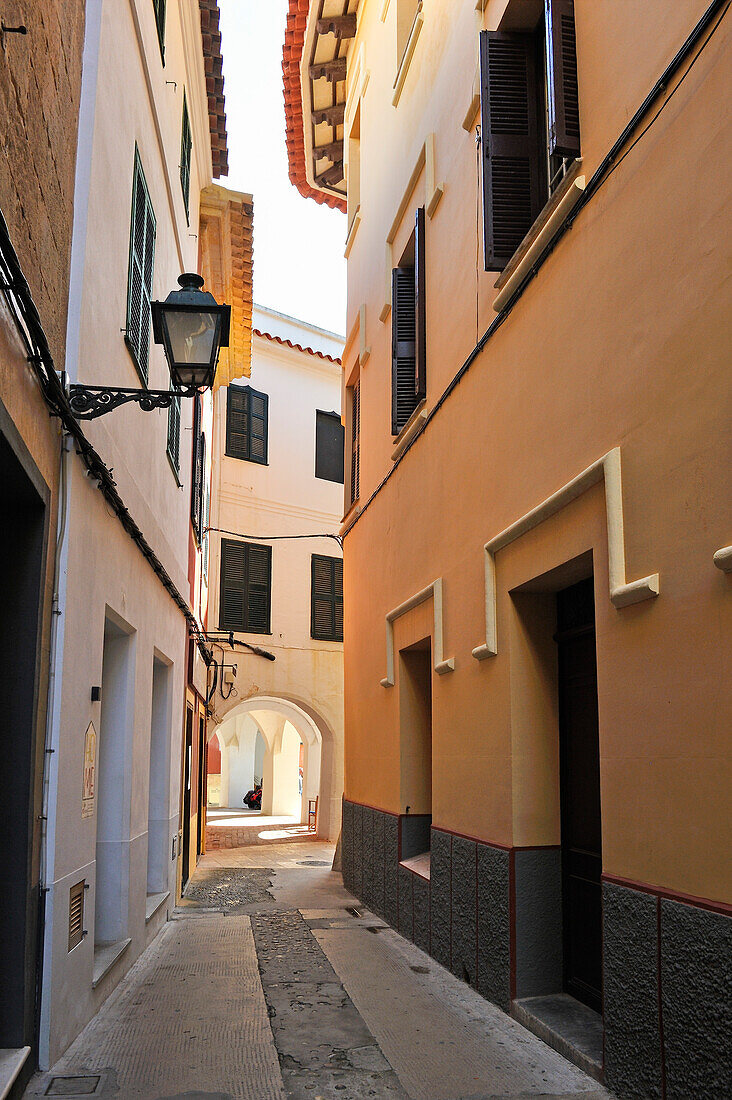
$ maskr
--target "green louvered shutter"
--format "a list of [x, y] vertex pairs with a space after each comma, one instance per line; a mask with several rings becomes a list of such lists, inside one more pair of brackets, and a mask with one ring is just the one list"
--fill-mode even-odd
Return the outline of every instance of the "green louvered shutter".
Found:
[[227, 394], [226, 451], [228, 456], [264, 464], [268, 462], [268, 396], [249, 387], [229, 386]]
[[125, 341], [143, 381], [148, 383], [152, 287], [156, 223], [140, 159], [139, 152], [136, 147], [134, 168], [128, 276], [128, 290]]
[[177, 475], [179, 474], [180, 468], [180, 430], [181, 408], [180, 398], [177, 397], [173, 399], [169, 408], [168, 417], [167, 450], [168, 455]]
[[166, 12], [166, 0], [153, 0], [153, 5], [157, 34], [161, 56], [162, 63], [165, 64], [165, 34]]
[[249, 633], [270, 633], [271, 581], [271, 547], [223, 539], [221, 545], [220, 612], [219, 621], [221, 629]]
[[189, 117], [185, 93], [184, 91], [182, 121], [181, 144], [180, 177], [187, 221], [189, 217], [190, 175], [192, 141]]
[[343, 641], [343, 566], [342, 559], [319, 555], [311, 555], [311, 635], [312, 639], [339, 641]]

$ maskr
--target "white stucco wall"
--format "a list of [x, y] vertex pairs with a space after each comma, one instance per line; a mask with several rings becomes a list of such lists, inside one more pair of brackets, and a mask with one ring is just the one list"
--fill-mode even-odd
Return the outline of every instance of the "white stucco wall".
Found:
[[[40, 1058], [43, 1067], [53, 1064], [161, 928], [167, 905], [146, 921], [148, 880], [174, 893], [176, 864], [172, 852], [178, 829], [181, 730], [185, 682], [186, 620], [72, 454], [67, 464], [69, 501], [60, 583], [59, 655], [49, 799], [48, 884], [43, 970]], [[77, 170], [66, 366], [71, 382], [140, 388], [140, 379], [124, 342], [133, 168], [137, 144], [156, 218], [153, 297], [166, 298], [182, 270], [197, 270], [197, 195], [210, 180], [210, 145], [198, 1], [168, 4], [163, 68], [150, 0], [89, 0]], [[179, 590], [187, 598], [192, 402], [182, 401], [179, 479], [166, 456], [167, 412], [144, 413], [137, 405], [125, 406], [86, 426], [88, 436], [113, 474], [125, 504]], [[91, 687], [102, 684], [105, 619], [126, 637], [129, 676], [126, 715], [120, 716], [117, 699], [91, 702]], [[97, 803], [90, 817], [81, 817], [85, 732], [91, 720], [100, 740], [114, 736], [112, 751], [96, 755], [115, 775], [96, 775]], [[189, 225], [186, 219], [179, 175], [182, 108], [184, 88], [193, 132]], [[83, 879], [87, 882], [83, 942], [68, 952], [68, 889]], [[95, 984], [95, 939], [130, 940], [115, 965]], [[95, 928], [96, 889], [119, 892], [119, 916]], [[169, 389], [169, 377], [161, 349], [151, 344], [149, 387]], [[166, 750], [154, 752], [155, 796], [149, 800], [152, 723], [164, 721]], [[153, 660], [166, 669], [166, 690], [153, 707]], [[114, 806], [99, 807], [99, 799], [115, 789]], [[97, 855], [104, 859], [106, 885], [97, 874]], [[152, 825], [150, 876], [148, 818]]]
[[[343, 485], [315, 477], [316, 411], [340, 412], [340, 364], [313, 353], [319, 351], [335, 360], [343, 348], [342, 338], [267, 309], [256, 307], [252, 327], [276, 339], [254, 335], [251, 386], [269, 396], [268, 465], [263, 465], [226, 456], [226, 390], [217, 394], [214, 419], [215, 451], [213, 477], [212, 526], [250, 536], [297, 535], [336, 535], [342, 515]], [[343, 774], [343, 643], [313, 640], [310, 635], [311, 554], [341, 557], [340, 544], [331, 538], [268, 539], [272, 549], [271, 635], [240, 634], [236, 637], [269, 650], [277, 659], [272, 663], [240, 649], [225, 659], [237, 662], [238, 670], [233, 693], [226, 701], [218, 691], [214, 700], [215, 716], [208, 733], [224, 718], [251, 710], [257, 718], [257, 701], [266, 698], [294, 704], [300, 709], [273, 711], [273, 738], [280, 737], [282, 758], [264, 765], [263, 810], [290, 805], [292, 792], [282, 794], [279, 788], [297, 781], [297, 761], [290, 767], [283, 764], [289, 739], [276, 732], [277, 723], [290, 722], [305, 745], [306, 773], [301, 813], [306, 820], [308, 796], [320, 795], [319, 832], [334, 839], [339, 833]], [[211, 534], [211, 584], [209, 629], [219, 627], [220, 534]], [[278, 342], [277, 338], [312, 350], [306, 351]]]

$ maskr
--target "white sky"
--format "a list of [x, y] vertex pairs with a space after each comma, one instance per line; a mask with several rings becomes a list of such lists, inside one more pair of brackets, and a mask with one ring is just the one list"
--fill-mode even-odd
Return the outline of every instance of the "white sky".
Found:
[[285, 136], [282, 60], [287, 0], [219, 0], [222, 38], [230, 174], [219, 181], [226, 187], [254, 194], [254, 301], [341, 334], [345, 332], [346, 266], [343, 256], [346, 216], [302, 197], [289, 180]]

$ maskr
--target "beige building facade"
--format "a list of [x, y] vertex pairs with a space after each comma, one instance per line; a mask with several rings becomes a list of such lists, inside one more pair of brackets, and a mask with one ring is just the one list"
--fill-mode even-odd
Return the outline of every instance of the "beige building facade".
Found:
[[256, 304], [254, 308], [251, 377], [217, 390], [214, 414], [214, 460], [211, 509], [209, 630], [218, 670], [210, 703], [208, 788], [211, 807], [243, 809], [243, 797], [258, 784], [263, 787], [261, 814], [307, 823], [309, 802], [317, 799], [317, 834], [337, 840], [341, 817], [343, 742], [342, 554], [338, 536], [343, 488], [343, 436], [340, 418], [342, 337]]
[[348, 213], [348, 332], [343, 357], [346, 493], [344, 510], [345, 768], [343, 867], [348, 888], [457, 975], [566, 1051], [565, 1020], [575, 1011], [586, 1021], [588, 1041], [571, 1054], [622, 1096], [717, 1096], [729, 1074], [722, 991], [728, 988], [731, 886], [729, 875], [730, 694], [729, 287], [723, 241], [729, 237], [729, 127], [730, 17], [723, 2], [625, 5], [587, 0], [352, 0], [348, 5], [291, 0], [283, 60], [290, 176], [301, 192]]

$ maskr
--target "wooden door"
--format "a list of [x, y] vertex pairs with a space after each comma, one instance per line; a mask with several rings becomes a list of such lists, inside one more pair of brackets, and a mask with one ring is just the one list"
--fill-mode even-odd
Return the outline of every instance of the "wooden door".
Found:
[[564, 990], [597, 1011], [602, 1011], [602, 921], [601, 878], [602, 864], [598, 716], [593, 583], [591, 578], [558, 593], [558, 623], [560, 754], [561, 825], [564, 953]]

